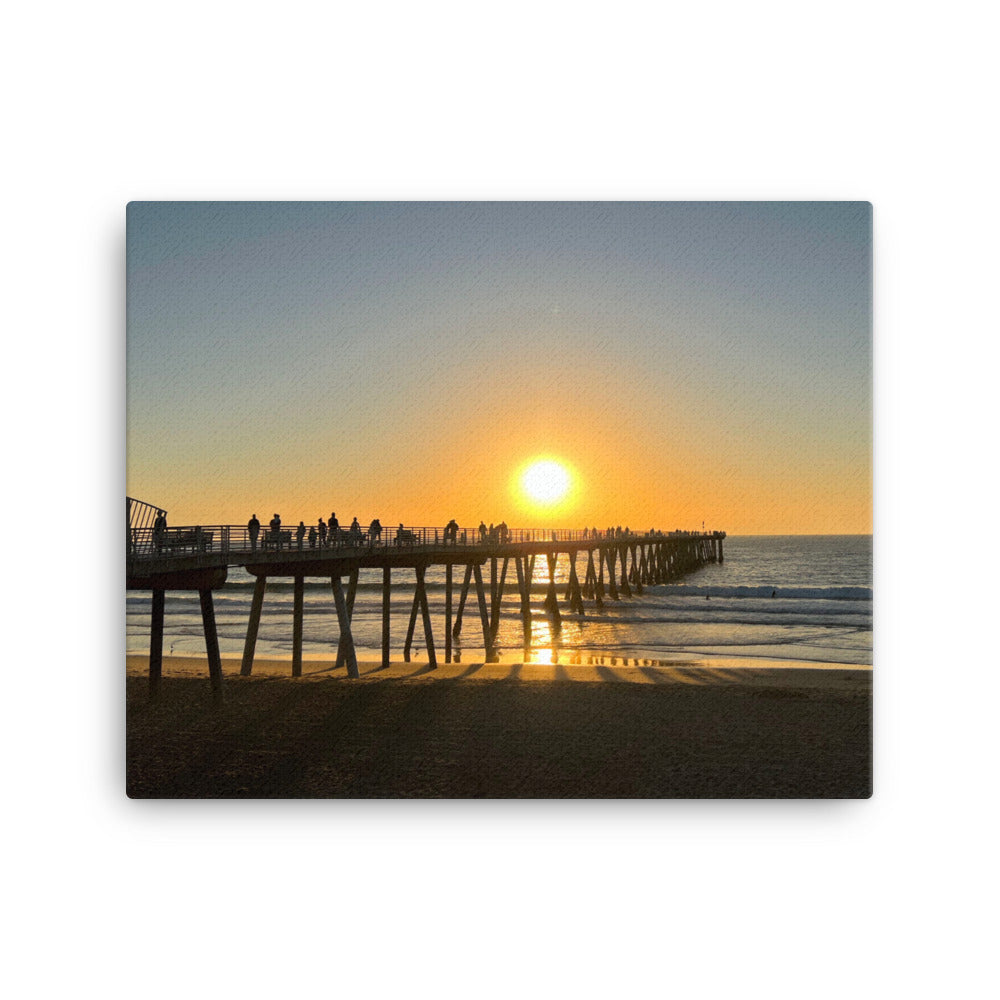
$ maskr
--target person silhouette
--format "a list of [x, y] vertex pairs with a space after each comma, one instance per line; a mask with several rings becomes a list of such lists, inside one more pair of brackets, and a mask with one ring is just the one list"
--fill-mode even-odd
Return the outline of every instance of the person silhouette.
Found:
[[247, 526], [252, 551], [256, 552], [258, 539], [260, 530], [260, 523], [256, 514], [253, 514]]
[[153, 538], [155, 547], [157, 554], [161, 553], [164, 542], [167, 529], [167, 524], [165, 511], [159, 509], [157, 515], [154, 521], [153, 528]]

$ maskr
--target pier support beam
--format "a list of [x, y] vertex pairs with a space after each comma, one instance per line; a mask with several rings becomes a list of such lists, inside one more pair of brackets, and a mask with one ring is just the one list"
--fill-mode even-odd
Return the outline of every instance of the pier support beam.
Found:
[[435, 669], [437, 665], [435, 649], [429, 609], [429, 604], [425, 584], [425, 569], [424, 565], [418, 565], [416, 569], [417, 583], [417, 595], [419, 599], [424, 628], [425, 640], [430, 668]]
[[208, 661], [210, 678], [213, 700], [217, 705], [223, 701], [223, 682], [221, 658], [214, 612], [212, 593], [210, 589], [201, 589], [199, 593]]
[[[495, 642], [498, 632], [500, 617], [500, 610], [508, 571], [509, 557], [504, 557], [499, 581], [493, 589], [491, 612], [491, 635], [495, 645]], [[494, 560], [494, 569], [495, 565], [496, 560]]]
[[267, 581], [266, 577], [260, 576], [256, 578], [252, 600], [241, 666], [241, 676], [250, 676], [252, 668]]
[[605, 562], [603, 549], [598, 548], [598, 574], [595, 586], [595, 598], [598, 609], [603, 609], [603, 600], [605, 592], [604, 581], [604, 568]]
[[404, 662], [410, 662], [410, 658], [412, 643], [414, 635], [417, 617], [420, 609], [419, 594], [415, 585], [414, 595], [407, 630], [403, 653]]
[[610, 597], [616, 601], [620, 600], [616, 576], [616, 551], [614, 547], [610, 545], [605, 552], [605, 557], [607, 561], [609, 578], [608, 584]]
[[523, 564], [521, 556], [515, 556], [515, 563], [519, 593], [520, 595], [523, 638], [525, 652], [530, 648], [531, 638], [530, 580], [526, 577], [525, 568], [527, 561], [525, 557]]
[[650, 579], [649, 566], [649, 559], [647, 554], [645, 545], [639, 545], [639, 585], [648, 585], [654, 582]]
[[382, 622], [381, 645], [381, 668], [387, 668], [390, 664], [390, 621], [391, 599], [391, 568], [386, 564], [383, 568], [382, 599]]
[[463, 614], [473, 572], [473, 563], [468, 563], [466, 568], [453, 630], [453, 635], [456, 640], [459, 636], [461, 631]]
[[584, 608], [582, 598], [581, 590], [576, 569], [576, 564], [575, 553], [570, 555], [569, 588], [569, 605], [571, 610], [580, 615], [584, 615]]
[[293, 586], [293, 634], [292, 677], [300, 677], [302, 673], [303, 616], [304, 612], [304, 578], [300, 576], [295, 576]]
[[561, 617], [558, 605], [558, 601], [555, 582], [555, 569], [558, 553], [546, 553], [546, 557], [549, 571], [549, 581], [547, 594], [545, 600], [545, 606], [553, 620], [553, 627], [557, 629], [561, 627]]
[[452, 659], [452, 600], [453, 578], [453, 563], [446, 563], [445, 574], [446, 578], [445, 585], [445, 664], [450, 663]]
[[[353, 612], [356, 598], [359, 574], [359, 568], [355, 566], [350, 570], [348, 590], [346, 597], [346, 607], [348, 623], [353, 623]], [[347, 647], [343, 633], [338, 643], [338, 651], [335, 669], [339, 669], [346, 665]]]
[[594, 567], [592, 550], [588, 550], [588, 558], [583, 587], [583, 595], [589, 599], [593, 599], [594, 595], [594, 586], [596, 582], [596, 573]]
[[149, 696], [151, 700], [155, 700], [159, 697], [162, 671], [162, 653], [164, 630], [165, 590], [157, 588], [152, 591], [151, 628], [149, 670]]
[[484, 640], [486, 662], [499, 662], [496, 653], [490, 624], [484, 588], [481, 567], [476, 563], [472, 567], [474, 572]]
[[621, 545], [619, 552], [621, 563], [621, 588], [627, 597], [632, 598], [632, 592], [629, 584], [627, 567], [628, 557], [628, 549], [627, 545]]
[[[350, 622], [347, 610], [347, 605], [339, 575], [334, 575], [331, 580], [340, 631], [341, 641], [344, 648], [348, 677], [353, 678], [359, 678], [359, 673]], [[339, 656], [339, 643], [338, 648], [338, 660]]]
[[131, 562], [127, 565], [126, 586], [127, 590], [149, 590], [151, 594], [151, 621], [149, 662], [150, 698], [155, 699], [160, 693], [162, 673], [162, 651], [165, 627], [165, 594], [167, 590], [198, 591], [201, 599], [202, 617], [214, 700], [218, 703], [222, 701], [222, 669], [211, 592], [226, 582], [227, 566], [215, 566], [181, 569], [162, 569], [150, 572], [146, 565], [138, 566]]

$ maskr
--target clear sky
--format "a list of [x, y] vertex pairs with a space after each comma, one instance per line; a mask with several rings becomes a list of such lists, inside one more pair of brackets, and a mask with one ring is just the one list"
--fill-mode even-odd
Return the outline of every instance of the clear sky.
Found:
[[[867, 533], [871, 531], [871, 209], [869, 203], [803, 202], [166, 203], [136, 202], [127, 211], [127, 494], [167, 508], [171, 524], [245, 523], [251, 514], [310, 524], [336, 510], [339, 519], [429, 525], [506, 521], [511, 527], [719, 528], [732, 533]], [[542, 456], [569, 469], [573, 484], [566, 499], [546, 508], [533, 503], [518, 486], [518, 470]]]

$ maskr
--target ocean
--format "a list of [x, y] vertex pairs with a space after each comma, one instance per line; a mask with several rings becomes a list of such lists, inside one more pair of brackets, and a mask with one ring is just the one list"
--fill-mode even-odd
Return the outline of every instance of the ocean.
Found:
[[[514, 569], [509, 570], [497, 641], [502, 662], [593, 663], [650, 666], [663, 662], [705, 660], [739, 662], [749, 659], [858, 666], [872, 664], [872, 536], [729, 536], [724, 543], [724, 563], [707, 565], [672, 584], [645, 587], [642, 595], [615, 601], [606, 598], [601, 611], [585, 600], [585, 616], [570, 615], [561, 602], [562, 626], [555, 630], [541, 606], [548, 570], [543, 558], [535, 566], [531, 651], [525, 656]], [[255, 579], [240, 567], [231, 567], [226, 585], [213, 594], [222, 657], [241, 657]], [[339, 634], [329, 578], [305, 580], [303, 657], [306, 661], [334, 659]], [[268, 584], [255, 654], [258, 658], [292, 658], [292, 581]], [[198, 593], [167, 593], [165, 612], [164, 655], [206, 655]], [[381, 653], [381, 570], [361, 570], [352, 626], [358, 660], [379, 660]], [[416, 579], [412, 571], [394, 570], [391, 604], [391, 658], [401, 660]], [[151, 601], [149, 592], [126, 592], [126, 652], [148, 654]], [[444, 660], [444, 567], [428, 569], [426, 579], [438, 660]], [[472, 662], [485, 656], [474, 586], [466, 606], [458, 658]], [[414, 662], [426, 661], [422, 623], [418, 619], [411, 656]], [[556, 566], [557, 586], [569, 578], [565, 555]], [[461, 567], [455, 570], [455, 608], [463, 575]], [[587, 559], [578, 561], [578, 576], [582, 582]], [[484, 583], [489, 586], [489, 566], [484, 567]]]

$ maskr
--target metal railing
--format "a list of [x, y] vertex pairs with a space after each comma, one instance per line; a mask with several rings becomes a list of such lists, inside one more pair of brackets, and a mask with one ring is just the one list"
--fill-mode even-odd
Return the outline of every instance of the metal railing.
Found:
[[301, 523], [273, 528], [263, 525], [253, 534], [247, 525], [205, 525], [170, 527], [160, 530], [147, 525], [129, 528], [127, 538], [128, 558], [149, 559], [188, 556], [246, 554], [267, 556], [280, 553], [314, 552], [320, 553], [422, 548], [460, 546], [502, 550], [505, 545], [531, 543], [634, 542], [688, 537], [701, 538], [725, 538], [725, 532], [712, 531], [652, 530], [639, 533], [626, 529], [520, 529], [467, 527], [454, 530], [439, 526], [362, 527], [358, 526], [330, 528]]

